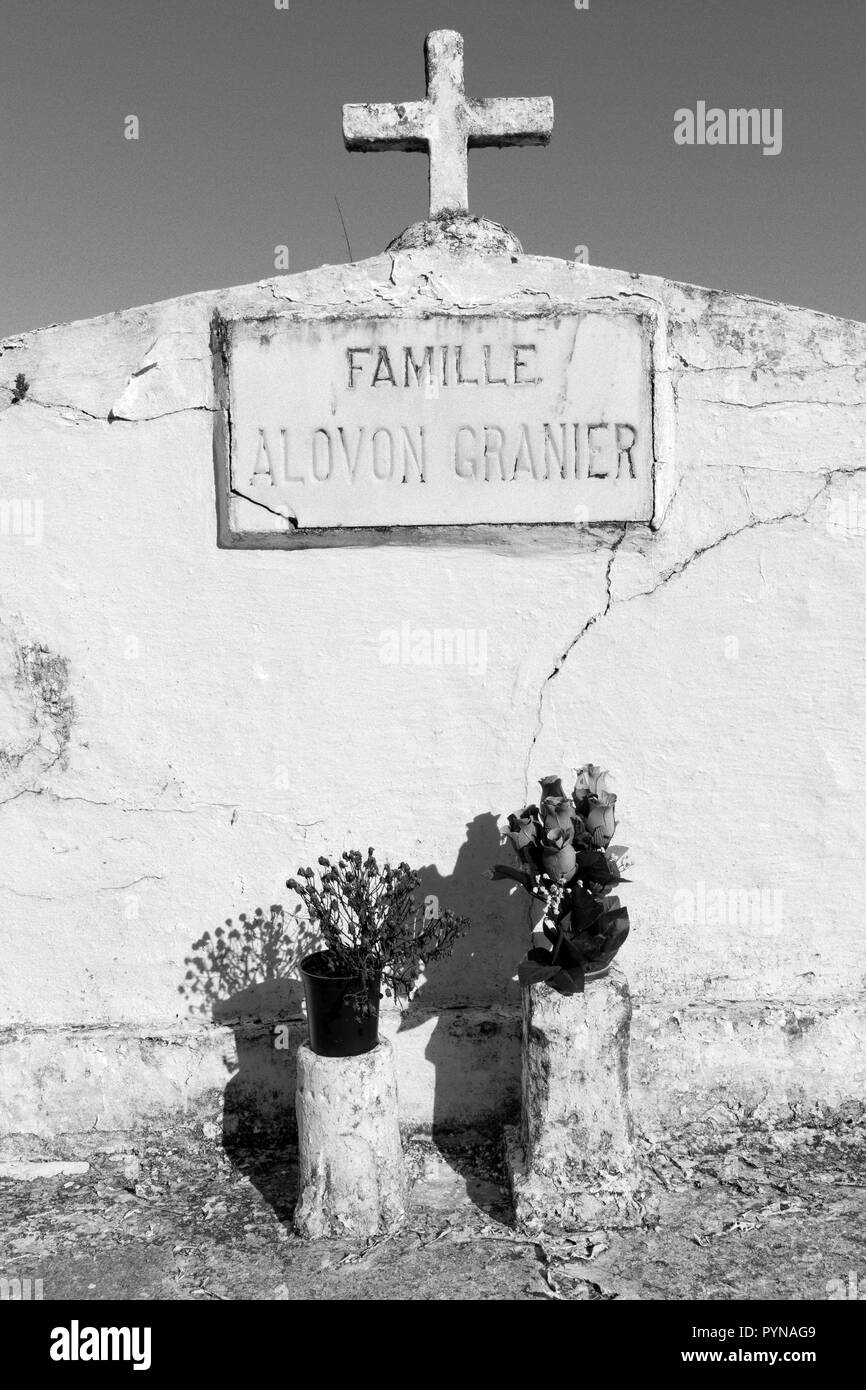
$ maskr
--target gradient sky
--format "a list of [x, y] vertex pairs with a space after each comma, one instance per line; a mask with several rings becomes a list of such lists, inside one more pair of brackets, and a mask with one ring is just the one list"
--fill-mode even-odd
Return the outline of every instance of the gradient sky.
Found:
[[[340, 199], [356, 260], [375, 253], [407, 225], [427, 214], [427, 160], [417, 153], [350, 154], [343, 149], [340, 122], [342, 101], [418, 99], [424, 95], [423, 38], [431, 28], [455, 27], [465, 35], [467, 90], [473, 96], [552, 94], [557, 117], [550, 149], [478, 150], [470, 155], [470, 210], [509, 225], [530, 252], [567, 258], [583, 243], [592, 262], [780, 300], [866, 321], [864, 154], [866, 147], [866, 3], [862, 0], [592, 0], [586, 12], [563, 0], [291, 0], [287, 13], [268, 0], [0, 0], [0, 107], [2, 155], [0, 336], [196, 291], [253, 281], [274, 274], [274, 246], [289, 245], [292, 271], [349, 259], [334, 199]], [[769, 158], [757, 147], [679, 147], [673, 142], [674, 111], [704, 100], [711, 106], [783, 108], [783, 150]], [[139, 142], [122, 137], [127, 114], [141, 119]]]

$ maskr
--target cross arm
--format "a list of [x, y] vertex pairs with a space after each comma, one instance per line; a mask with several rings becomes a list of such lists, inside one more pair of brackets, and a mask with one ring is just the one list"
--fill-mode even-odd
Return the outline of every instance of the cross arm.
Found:
[[348, 104], [343, 106], [343, 135], [346, 148], [350, 150], [377, 151], [391, 149], [422, 151], [428, 148], [426, 121], [428, 107], [426, 102], [410, 102], [401, 104], [376, 103]]
[[547, 145], [550, 141], [554, 119], [553, 99], [549, 97], [518, 98], [467, 99], [466, 103], [468, 143], [470, 147], [536, 145]]

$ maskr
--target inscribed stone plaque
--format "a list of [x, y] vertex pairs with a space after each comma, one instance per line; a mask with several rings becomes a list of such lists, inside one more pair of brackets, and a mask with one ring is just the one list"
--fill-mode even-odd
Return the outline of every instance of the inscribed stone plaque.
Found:
[[229, 432], [228, 493], [235, 504], [233, 534], [242, 536], [257, 515], [293, 536], [357, 529], [650, 520], [654, 504], [650, 324], [634, 313], [564, 312], [557, 314], [428, 314], [299, 321], [282, 319], [242, 320], [225, 325]]

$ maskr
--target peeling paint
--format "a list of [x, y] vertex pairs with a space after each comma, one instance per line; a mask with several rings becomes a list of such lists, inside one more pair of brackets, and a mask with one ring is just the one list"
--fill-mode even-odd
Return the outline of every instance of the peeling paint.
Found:
[[6, 741], [0, 747], [0, 787], [13, 789], [13, 795], [20, 795], [30, 784], [65, 762], [75, 715], [75, 704], [69, 690], [69, 661], [38, 642], [16, 640], [9, 631], [0, 627], [0, 673], [7, 706]]

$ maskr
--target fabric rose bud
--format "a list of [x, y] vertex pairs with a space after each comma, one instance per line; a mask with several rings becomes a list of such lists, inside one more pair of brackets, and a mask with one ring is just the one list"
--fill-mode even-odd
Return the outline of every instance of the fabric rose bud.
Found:
[[585, 818], [581, 815], [575, 814], [573, 821], [572, 837], [574, 845], [585, 847], [590, 844], [591, 838], [587, 828]]
[[544, 849], [557, 849], [570, 840], [570, 831], [563, 828], [556, 819], [551, 817], [544, 822], [541, 828], [539, 838], [540, 846]]
[[565, 842], [558, 848], [542, 848], [541, 857], [544, 870], [552, 879], [568, 882], [576, 871], [576, 851], [571, 843]]
[[537, 811], [536, 806], [527, 807], [517, 815], [511, 814], [508, 818], [509, 829], [505, 834], [521, 857], [527, 859], [529, 847], [537, 842], [539, 828], [535, 818]]
[[584, 800], [588, 797], [598, 799], [611, 793], [607, 781], [609, 774], [597, 765], [588, 764], [578, 770], [574, 792], [575, 803]]
[[616, 796], [609, 793], [604, 793], [596, 800], [591, 800], [589, 810], [586, 816], [586, 827], [591, 836], [594, 847], [601, 849], [608, 845], [613, 836], [616, 824], [615, 817], [615, 808]]
[[547, 776], [540, 779], [540, 784], [544, 799], [562, 799], [565, 795], [561, 779], [559, 776]]
[[569, 798], [563, 797], [556, 798], [551, 796], [546, 798], [542, 801], [540, 811], [543, 824], [546, 831], [557, 827], [566, 832], [570, 838], [573, 826], [575, 813], [573, 804]]
[[525, 862], [530, 863], [532, 862], [531, 850], [534, 840], [527, 839], [520, 831], [505, 831], [505, 838], [510, 842], [520, 859]]

